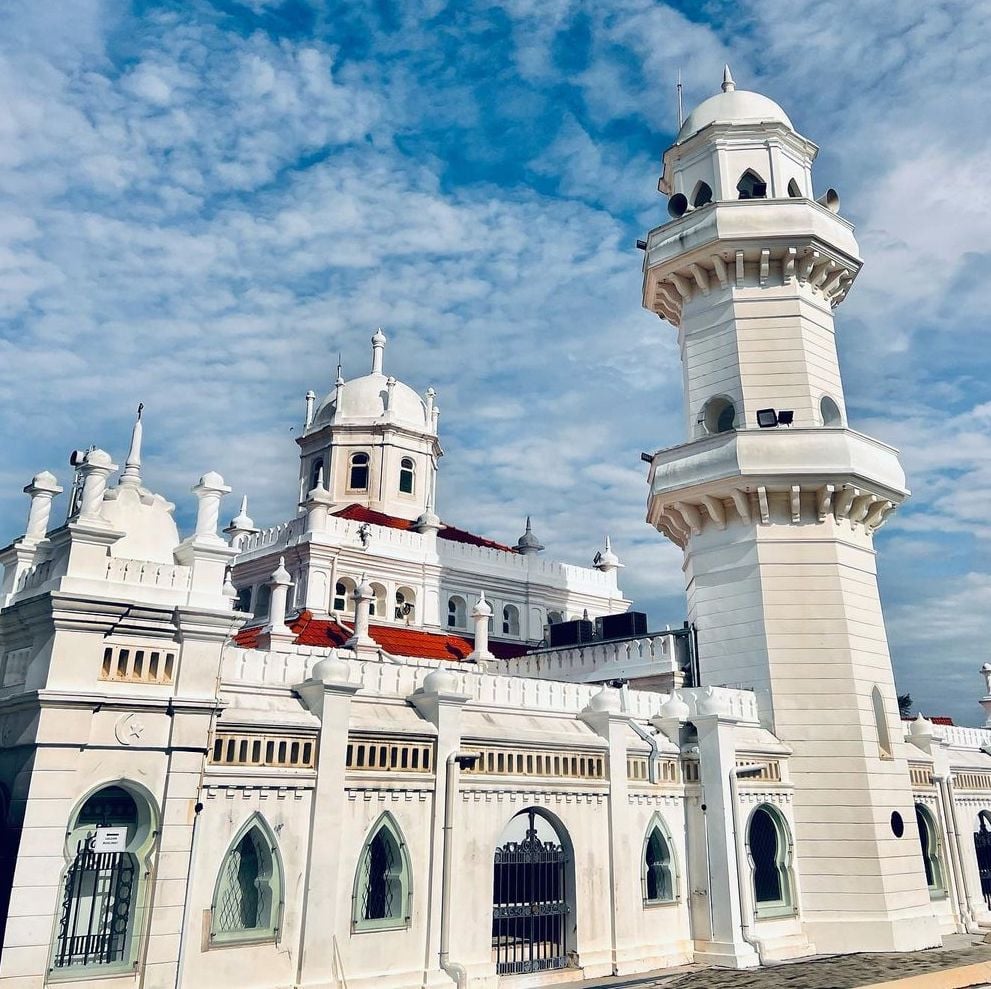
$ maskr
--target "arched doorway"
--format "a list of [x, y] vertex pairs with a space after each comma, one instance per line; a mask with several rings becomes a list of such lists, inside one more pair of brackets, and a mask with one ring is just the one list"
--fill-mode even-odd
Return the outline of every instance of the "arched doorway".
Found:
[[983, 809], [979, 814], [979, 828], [974, 834], [974, 841], [982, 894], [989, 910], [991, 910], [991, 831], [989, 827], [991, 823], [991, 814]]
[[499, 974], [520, 974], [568, 967], [573, 956], [574, 921], [569, 904], [574, 890], [573, 860], [565, 834], [537, 809], [529, 808], [514, 817], [503, 832], [494, 857], [493, 913], [492, 936], [493, 957]]

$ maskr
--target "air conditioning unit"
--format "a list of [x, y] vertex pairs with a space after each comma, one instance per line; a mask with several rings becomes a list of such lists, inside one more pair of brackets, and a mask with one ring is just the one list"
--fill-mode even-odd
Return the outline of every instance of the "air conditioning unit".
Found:
[[623, 613], [604, 616], [597, 620], [600, 628], [599, 637], [604, 640], [638, 637], [647, 635], [647, 613], [628, 611]]
[[573, 646], [595, 641], [595, 623], [590, 620], [581, 619], [551, 624], [550, 629], [550, 646], [555, 647]]

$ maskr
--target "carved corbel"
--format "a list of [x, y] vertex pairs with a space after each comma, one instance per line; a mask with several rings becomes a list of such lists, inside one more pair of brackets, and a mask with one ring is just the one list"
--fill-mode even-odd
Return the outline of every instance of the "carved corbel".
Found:
[[713, 263], [715, 273], [722, 288], [729, 288], [729, 272], [728, 267], [723, 258], [718, 255], [714, 255], [711, 259]]
[[667, 506], [662, 512], [660, 517], [683, 543], [687, 542], [687, 538], [690, 531], [682, 516], [674, 510], [673, 506]]
[[725, 529], [726, 525], [726, 512], [722, 500], [711, 495], [702, 495], [702, 501], [709, 515], [720, 530]]
[[739, 289], [744, 287], [745, 272], [744, 253], [741, 249], [735, 252], [735, 273], [736, 285]]
[[818, 289], [825, 281], [836, 267], [836, 262], [831, 259], [823, 259], [813, 270], [809, 282], [812, 287]]
[[758, 502], [761, 520], [762, 524], [766, 525], [770, 525], [770, 518], [768, 494], [765, 486], [761, 485], [757, 489]]
[[835, 501], [835, 515], [837, 519], [844, 518], [848, 516], [854, 500], [860, 493], [859, 489], [849, 486], [845, 486], [836, 494]]
[[810, 273], [817, 262], [819, 261], [820, 255], [817, 250], [812, 250], [805, 254], [798, 263], [797, 270], [797, 276], [800, 282], [804, 283], [808, 280]]
[[762, 288], [766, 285], [769, 275], [770, 249], [762, 249], [760, 253], [759, 283]]
[[816, 505], [818, 521], [823, 522], [831, 510], [834, 490], [834, 485], [830, 484], [826, 484], [817, 490], [816, 495]]
[[850, 521], [855, 523], [864, 521], [868, 513], [870, 508], [876, 500], [876, 496], [872, 494], [863, 494], [854, 499], [849, 515]]
[[793, 485], [790, 492], [791, 504], [791, 516], [793, 525], [801, 522], [801, 489], [800, 485]]
[[872, 530], [876, 528], [882, 523], [884, 518], [893, 506], [893, 503], [884, 499], [880, 499], [871, 505], [864, 520], [864, 525], [868, 530]]
[[693, 263], [688, 267], [704, 296], [708, 296], [710, 289], [709, 279], [706, 271], [697, 264]]
[[730, 492], [734, 505], [742, 520], [749, 525], [752, 521], [752, 517], [749, 494], [745, 491], [741, 489], [734, 488]]
[[668, 278], [684, 301], [689, 301], [692, 296], [692, 291], [690, 283], [683, 277], [675, 273], [671, 273]]
[[846, 270], [842, 268], [831, 276], [824, 284], [822, 288], [822, 294], [828, 298], [835, 292], [846, 274]]
[[703, 522], [703, 518], [697, 507], [684, 502], [675, 502], [672, 507], [680, 513], [690, 527], [692, 532], [697, 535], [702, 532]]
[[788, 248], [782, 262], [782, 278], [783, 284], [787, 284], [794, 280], [796, 275], [797, 249], [793, 247]]

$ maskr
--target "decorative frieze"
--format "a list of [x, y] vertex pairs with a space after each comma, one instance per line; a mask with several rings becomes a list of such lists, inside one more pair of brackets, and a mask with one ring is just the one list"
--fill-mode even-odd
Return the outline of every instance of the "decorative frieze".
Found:
[[755, 785], [762, 783], [780, 783], [782, 779], [780, 764], [778, 760], [766, 759], [760, 756], [749, 757], [745, 756], [736, 760], [736, 766], [740, 768], [760, 764], [760, 770], [751, 776], [743, 777], [739, 779], [740, 786]]
[[[627, 757], [627, 780], [634, 782], [650, 783], [650, 772], [649, 757], [645, 755], [629, 753]], [[678, 768], [676, 759], [658, 759], [656, 763], [656, 777], [655, 784], [678, 784]]]
[[432, 773], [434, 769], [434, 746], [432, 740], [401, 740], [386, 738], [360, 737], [352, 736], [347, 744], [345, 767], [348, 772]]
[[991, 790], [991, 772], [975, 771], [955, 771], [953, 774], [953, 782], [954, 786], [960, 789], [971, 790]]
[[174, 651], [144, 647], [115, 645], [105, 647], [99, 677], [100, 681], [115, 681], [133, 683], [167, 685], [173, 682], [176, 655]]
[[606, 778], [606, 763], [604, 754], [581, 752], [566, 752], [513, 748], [471, 746], [466, 748], [467, 754], [478, 754], [480, 758], [472, 765], [462, 770], [465, 775], [480, 775], [535, 776], [597, 780]]
[[927, 764], [910, 763], [909, 765], [911, 784], [915, 787], [930, 787], [934, 785], [932, 771], [932, 767]]
[[215, 736], [209, 755], [209, 763], [216, 766], [263, 768], [273, 767], [299, 769], [314, 769], [316, 760], [316, 739], [311, 736], [269, 735], [222, 732]]

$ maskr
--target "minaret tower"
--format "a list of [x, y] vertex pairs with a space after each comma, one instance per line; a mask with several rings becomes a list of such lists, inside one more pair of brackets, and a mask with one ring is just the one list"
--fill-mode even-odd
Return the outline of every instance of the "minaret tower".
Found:
[[751, 687], [756, 692], [764, 725], [790, 746], [801, 914], [818, 951], [906, 950], [939, 944], [920, 856], [897, 702], [877, 585], [873, 533], [908, 494], [897, 451], [848, 427], [834, 337], [833, 310], [843, 301], [862, 264], [851, 224], [838, 215], [839, 199], [831, 189], [816, 201], [810, 173], [818, 148], [796, 132], [782, 108], [761, 94], [737, 90], [727, 67], [721, 91], [692, 110], [666, 154], [659, 189], [668, 195], [672, 220], [648, 233], [644, 262], [643, 305], [677, 327], [684, 372], [685, 414], [689, 443], [653, 454], [649, 475], [648, 521], [683, 549], [690, 621], [698, 628], [701, 684]]

